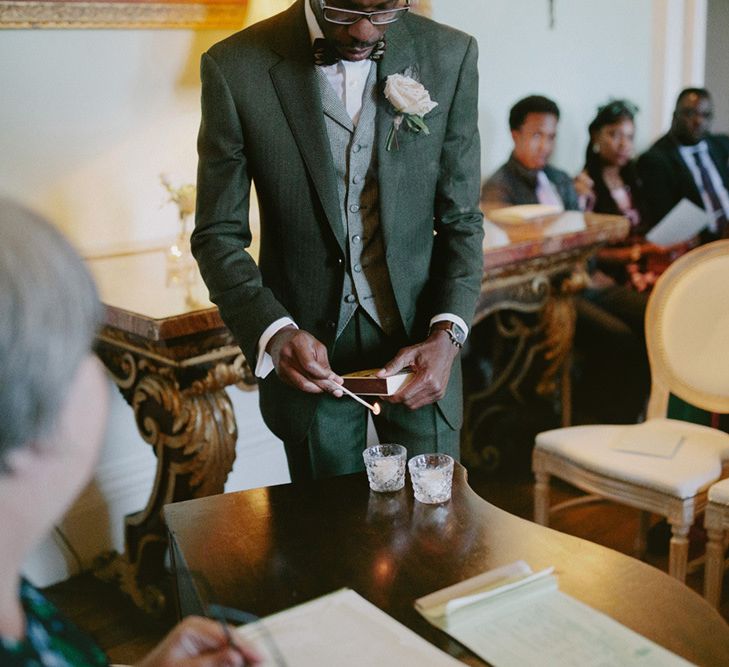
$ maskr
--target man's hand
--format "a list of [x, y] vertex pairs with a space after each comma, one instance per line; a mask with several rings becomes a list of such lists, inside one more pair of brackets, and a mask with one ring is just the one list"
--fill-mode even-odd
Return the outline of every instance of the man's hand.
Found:
[[267, 352], [271, 355], [277, 375], [286, 383], [302, 391], [309, 393], [334, 393], [338, 398], [342, 392], [334, 390], [334, 385], [341, 385], [343, 381], [341, 377], [334, 373], [329, 364], [326, 347], [309, 333], [291, 326], [287, 326], [278, 331], [267, 344]]
[[237, 639], [234, 630], [228, 636], [220, 623], [204, 618], [191, 616], [186, 618], [173, 629], [137, 667], [239, 667], [260, 664], [260, 656]]
[[413, 370], [415, 377], [392, 396], [381, 398], [392, 403], [401, 403], [412, 410], [431, 404], [444, 397], [448, 382], [452, 364], [458, 353], [458, 348], [451, 342], [449, 334], [436, 323], [431, 334], [424, 342], [401, 349], [393, 359], [377, 373], [379, 377], [386, 377], [397, 373], [408, 366]]

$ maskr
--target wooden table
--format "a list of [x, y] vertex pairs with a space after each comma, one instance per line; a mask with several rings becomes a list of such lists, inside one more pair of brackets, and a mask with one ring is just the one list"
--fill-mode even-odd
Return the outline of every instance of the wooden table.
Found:
[[[134, 413], [141, 436], [153, 447], [158, 460], [155, 484], [145, 509], [126, 518], [124, 555], [110, 554], [100, 574], [119, 583], [139, 607], [155, 614], [165, 606], [163, 559], [167, 544], [161, 508], [166, 503], [220, 493], [234, 462], [237, 425], [225, 387], [236, 382], [250, 388], [256, 383], [240, 351], [212, 303], [195, 267], [182, 280], [178, 266], [171, 275], [166, 248], [88, 259], [106, 307], [105, 326], [98, 337], [96, 349]], [[585, 229], [571, 231], [559, 228], [560, 221], [550, 218], [508, 229], [509, 246], [484, 249], [485, 274], [477, 311], [477, 320], [499, 310], [554, 313], [561, 307], [570, 308], [568, 283], [574, 282], [582, 261], [600, 245], [618, 239], [627, 232], [627, 220], [616, 216], [587, 215]], [[467, 419], [483, 415], [482, 404], [493, 405], [493, 386], [466, 401]], [[562, 342], [553, 349], [569, 349], [571, 333], [558, 329]], [[540, 321], [552, 321], [547, 314]]]
[[117, 582], [139, 607], [155, 614], [165, 609], [164, 556], [168, 544], [162, 514], [163, 504], [222, 492], [234, 461], [237, 429], [234, 413], [225, 387], [234, 383], [255, 385], [240, 350], [224, 325], [215, 306], [208, 301], [207, 290], [195, 270], [188, 273], [189, 279], [182, 280], [178, 269], [169, 272], [166, 251], [157, 249], [88, 260], [106, 308], [105, 324], [96, 341], [96, 352], [108, 369], [123, 396], [133, 409], [140, 435], [152, 446], [158, 462], [155, 483], [145, 509], [125, 518], [125, 554], [108, 554], [97, 574]]
[[168, 505], [164, 510], [171, 541], [181, 614], [197, 613], [210, 601], [264, 616], [348, 586], [402, 623], [447, 652], [471, 665], [485, 664], [465, 648], [428, 624], [413, 608], [415, 598], [498, 566], [523, 558], [535, 570], [555, 565], [562, 590], [676, 653], [700, 665], [729, 665], [729, 626], [703, 598], [664, 573], [637, 560], [589, 542], [522, 520], [483, 501], [467, 485], [465, 469], [457, 464], [452, 502], [437, 507], [414, 502], [409, 482], [403, 491], [393, 494], [370, 493], [364, 473], [302, 485], [287, 485], [222, 495]]
[[485, 220], [484, 269], [480, 296], [477, 303], [474, 326], [489, 316], [495, 320], [496, 335], [489, 351], [493, 367], [493, 378], [488, 384], [466, 394], [462, 449], [464, 459], [487, 470], [498, 468], [501, 456], [495, 443], [505, 439], [494, 423], [515, 404], [522, 405], [559, 394], [561, 424], [571, 424], [571, 391], [569, 358], [571, 353], [576, 321], [575, 297], [587, 284], [586, 262], [602, 246], [622, 240], [629, 233], [629, 221], [623, 216], [573, 212], [567, 212], [517, 224], [498, 224]]

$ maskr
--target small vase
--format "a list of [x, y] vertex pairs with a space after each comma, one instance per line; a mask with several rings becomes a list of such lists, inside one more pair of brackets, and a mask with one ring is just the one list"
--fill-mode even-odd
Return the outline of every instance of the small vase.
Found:
[[190, 234], [187, 229], [187, 225], [190, 215], [180, 215], [180, 230], [175, 242], [167, 249], [166, 262], [167, 266], [166, 281], [168, 287], [177, 285], [188, 288], [192, 286], [196, 276], [197, 266], [191, 251], [190, 238]]

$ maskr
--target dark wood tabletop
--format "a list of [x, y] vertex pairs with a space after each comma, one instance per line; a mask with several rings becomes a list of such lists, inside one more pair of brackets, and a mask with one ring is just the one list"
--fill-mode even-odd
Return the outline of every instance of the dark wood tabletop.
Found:
[[482, 500], [468, 486], [465, 468], [456, 466], [452, 501], [436, 507], [414, 502], [409, 481], [404, 490], [393, 494], [370, 493], [364, 473], [325, 480], [305, 485], [285, 485], [214, 496], [167, 505], [164, 512], [170, 534], [181, 614], [201, 613], [202, 605], [213, 602], [265, 616], [347, 586], [437, 646], [470, 665], [484, 664], [465, 648], [429, 624], [413, 608], [414, 599], [496, 567], [523, 559], [535, 570], [555, 565], [560, 589], [672, 651], [699, 665], [729, 665], [729, 626], [701, 597], [668, 575], [637, 560], [598, 545], [539, 526], [509, 514]]

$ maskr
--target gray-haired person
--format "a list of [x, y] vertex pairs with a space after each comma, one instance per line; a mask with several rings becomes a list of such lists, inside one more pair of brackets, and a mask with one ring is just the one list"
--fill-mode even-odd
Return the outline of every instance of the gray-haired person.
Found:
[[[74, 666], [107, 665], [109, 661], [93, 640], [66, 620], [32, 585], [20, 576], [24, 559], [63, 515], [92, 476], [104, 433], [108, 402], [108, 384], [101, 365], [91, 352], [91, 344], [100, 319], [101, 309], [94, 283], [77, 254], [59, 232], [38, 216], [16, 204], [0, 199], [0, 504], [3, 514], [0, 536], [0, 662], [3, 666], [36, 665]], [[139, 664], [149, 667], [176, 666], [202, 667], [253, 664], [259, 659], [246, 646], [229, 643], [224, 627], [208, 619], [190, 617], [181, 623]]]

